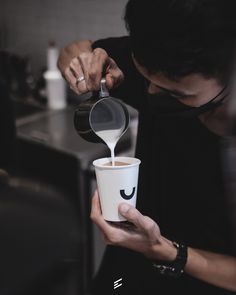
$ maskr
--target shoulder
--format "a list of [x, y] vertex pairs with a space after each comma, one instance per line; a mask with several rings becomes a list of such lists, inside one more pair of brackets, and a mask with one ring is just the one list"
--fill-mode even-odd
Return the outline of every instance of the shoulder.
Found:
[[103, 48], [107, 53], [117, 64], [121, 69], [125, 71], [126, 67], [129, 66], [129, 68], [132, 62], [131, 53], [130, 42], [130, 38], [127, 36], [123, 36], [121, 37], [117, 37], [102, 39], [95, 41], [92, 45], [93, 48]]
[[93, 48], [103, 48], [107, 53], [115, 62], [124, 74], [125, 78], [122, 84], [117, 88], [113, 90], [111, 94], [122, 99], [126, 102], [134, 107], [134, 108], [139, 109], [139, 104], [141, 100], [136, 97], [144, 96], [145, 90], [145, 84], [143, 78], [137, 70], [133, 62], [132, 57], [132, 52], [130, 44], [130, 36], [124, 36], [120, 37], [109, 38], [98, 40], [93, 43]]
[[95, 48], [102, 48], [107, 51], [109, 52], [107, 53], [114, 52], [124, 50], [130, 51], [130, 37], [128, 36], [122, 36], [120, 37], [113, 37], [102, 39], [96, 40], [98, 41], [93, 42], [92, 47]]

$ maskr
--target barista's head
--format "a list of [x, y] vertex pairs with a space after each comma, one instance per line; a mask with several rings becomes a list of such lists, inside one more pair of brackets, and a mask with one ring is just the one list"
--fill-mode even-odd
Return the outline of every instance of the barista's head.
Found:
[[151, 74], [159, 73], [171, 80], [176, 81], [191, 74], [200, 74], [205, 78], [216, 78], [223, 86], [228, 79], [229, 73], [231, 68], [235, 42], [236, 38], [236, 19], [235, 15], [236, 7], [236, 0], [147, 0], [143, 1], [137, 0], [129, 0], [125, 13], [125, 22], [131, 38], [131, 45], [135, 60]]

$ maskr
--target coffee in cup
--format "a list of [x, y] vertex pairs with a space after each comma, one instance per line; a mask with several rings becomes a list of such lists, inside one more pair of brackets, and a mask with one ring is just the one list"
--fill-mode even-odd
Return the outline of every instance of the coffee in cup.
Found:
[[[115, 161], [114, 164], [114, 166], [126, 166], [131, 164], [128, 163], [121, 162], [119, 161]], [[112, 166], [112, 162], [107, 162], [109, 163], [102, 164], [105, 166]]]

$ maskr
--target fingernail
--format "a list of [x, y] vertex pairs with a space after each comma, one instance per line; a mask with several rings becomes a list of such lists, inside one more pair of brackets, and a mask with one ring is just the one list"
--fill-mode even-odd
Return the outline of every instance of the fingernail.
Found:
[[128, 213], [126, 212], [129, 210], [130, 206], [126, 204], [121, 204], [120, 206], [120, 210], [122, 214]]

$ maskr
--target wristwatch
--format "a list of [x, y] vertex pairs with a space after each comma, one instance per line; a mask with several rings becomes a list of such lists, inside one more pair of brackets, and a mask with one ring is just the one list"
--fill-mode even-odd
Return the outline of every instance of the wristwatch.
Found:
[[152, 261], [152, 264], [155, 269], [159, 274], [174, 277], [179, 277], [183, 274], [185, 265], [186, 265], [187, 259], [187, 247], [184, 245], [180, 244], [176, 242], [172, 242], [173, 246], [177, 249], [177, 255], [174, 261], [166, 262], [168, 261], [162, 262], [164, 261], [158, 261], [156, 260]]

